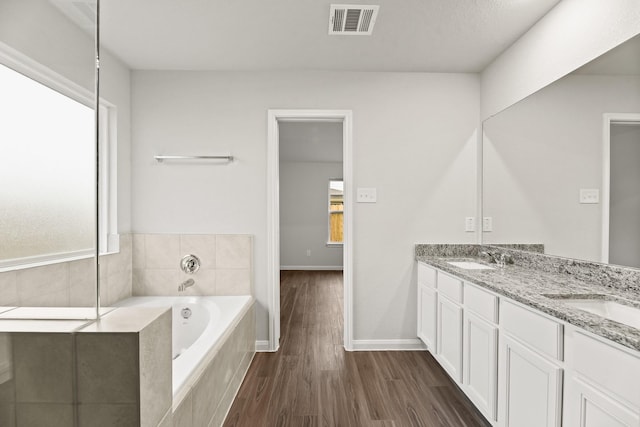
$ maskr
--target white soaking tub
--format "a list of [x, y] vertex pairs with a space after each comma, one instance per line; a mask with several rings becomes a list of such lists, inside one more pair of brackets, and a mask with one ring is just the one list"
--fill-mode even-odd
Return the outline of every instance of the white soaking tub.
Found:
[[180, 402], [211, 361], [227, 336], [231, 334], [237, 324], [251, 306], [253, 301], [252, 296], [168, 296], [146, 297], [132, 297], [118, 303], [117, 306], [128, 307], [138, 306], [143, 307], [172, 307], [173, 322], [172, 327], [172, 350], [173, 354], [172, 375], [172, 382], [174, 405]]

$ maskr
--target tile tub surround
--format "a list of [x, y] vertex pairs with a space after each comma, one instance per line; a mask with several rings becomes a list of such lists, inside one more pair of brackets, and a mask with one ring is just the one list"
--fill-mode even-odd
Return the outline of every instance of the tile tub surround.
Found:
[[171, 311], [165, 308], [128, 309], [120, 308], [106, 315], [100, 320], [68, 332], [18, 332], [9, 334], [12, 358], [11, 379], [0, 383], [0, 425], [9, 427], [45, 425], [49, 427], [134, 425], [156, 427], [171, 408]]
[[[640, 350], [640, 330], [564, 305], [559, 299], [546, 298], [545, 294], [563, 295], [574, 294], [582, 295], [589, 294], [603, 294], [622, 299], [640, 307], [640, 291], [623, 286], [619, 287], [599, 284], [592, 281], [584, 280], [583, 275], [577, 275], [562, 269], [555, 269], [558, 265], [563, 266], [573, 260], [560, 259], [556, 257], [526, 253], [518, 251], [508, 251], [514, 258], [514, 264], [509, 264], [504, 268], [496, 268], [492, 270], [466, 270], [449, 265], [448, 261], [472, 261], [486, 264], [486, 258], [476, 257], [416, 256], [417, 260], [428, 264], [472, 283], [513, 299], [581, 328], [635, 350]], [[536, 258], [536, 263], [529, 263], [524, 260]], [[601, 269], [609, 266], [599, 264]], [[547, 257], [549, 264], [544, 264]]]
[[[209, 295], [252, 295], [253, 236], [249, 235], [183, 234], [133, 234], [133, 296]], [[187, 275], [180, 268], [180, 261], [186, 254], [194, 254], [201, 260], [201, 267], [195, 274]], [[195, 285], [182, 292], [178, 292], [178, 285], [190, 278], [195, 279]]]
[[252, 302], [243, 313], [229, 328], [219, 343], [209, 354], [205, 366], [196, 374], [191, 387], [179, 396], [174, 396], [173, 409], [173, 427], [222, 426], [228, 412], [238, 391], [255, 353], [255, 302]]
[[[95, 306], [94, 263], [94, 258], [85, 259], [16, 270], [0, 273], [0, 306], [62, 306], [76, 307], [81, 306], [88, 307]], [[101, 304], [107, 306], [132, 295], [132, 236], [128, 234], [120, 234], [120, 249], [118, 253], [100, 256]]]

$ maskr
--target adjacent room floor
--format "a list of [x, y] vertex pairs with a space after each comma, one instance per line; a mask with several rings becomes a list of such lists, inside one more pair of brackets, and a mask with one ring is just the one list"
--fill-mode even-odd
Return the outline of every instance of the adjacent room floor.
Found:
[[345, 352], [343, 346], [343, 301], [342, 272], [310, 271], [283, 271], [281, 275], [281, 333], [280, 348], [277, 353], [257, 353], [227, 418], [224, 426], [373, 426], [447, 426], [456, 427], [489, 425], [461, 393], [427, 351], [394, 352]]

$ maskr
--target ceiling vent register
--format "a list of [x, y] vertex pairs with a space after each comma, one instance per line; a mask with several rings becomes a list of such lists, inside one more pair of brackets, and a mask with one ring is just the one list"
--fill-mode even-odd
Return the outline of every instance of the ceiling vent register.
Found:
[[371, 35], [377, 17], [379, 5], [355, 5], [333, 4], [330, 6], [329, 27], [329, 35]]

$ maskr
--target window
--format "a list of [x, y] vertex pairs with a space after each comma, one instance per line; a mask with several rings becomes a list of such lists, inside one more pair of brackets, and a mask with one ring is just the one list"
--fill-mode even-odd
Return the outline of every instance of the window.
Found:
[[343, 238], [344, 206], [344, 185], [342, 179], [333, 179], [329, 181], [329, 210], [329, 237], [328, 244], [343, 244]]
[[[95, 250], [96, 190], [95, 115], [90, 93], [52, 72], [43, 75], [42, 68], [31, 65], [10, 63], [12, 68], [0, 64], [0, 187], [0, 235], [2, 239], [0, 246], [0, 269], [22, 265], [57, 262], [93, 255]], [[110, 130], [110, 121], [115, 118], [115, 109], [102, 102], [100, 106], [101, 172], [100, 200], [101, 204], [101, 253], [114, 249], [114, 238], [108, 239], [110, 231], [115, 229], [115, 218], [110, 215], [115, 210], [108, 204], [115, 200], [109, 184], [115, 176], [112, 160], [108, 158], [113, 143]]]

